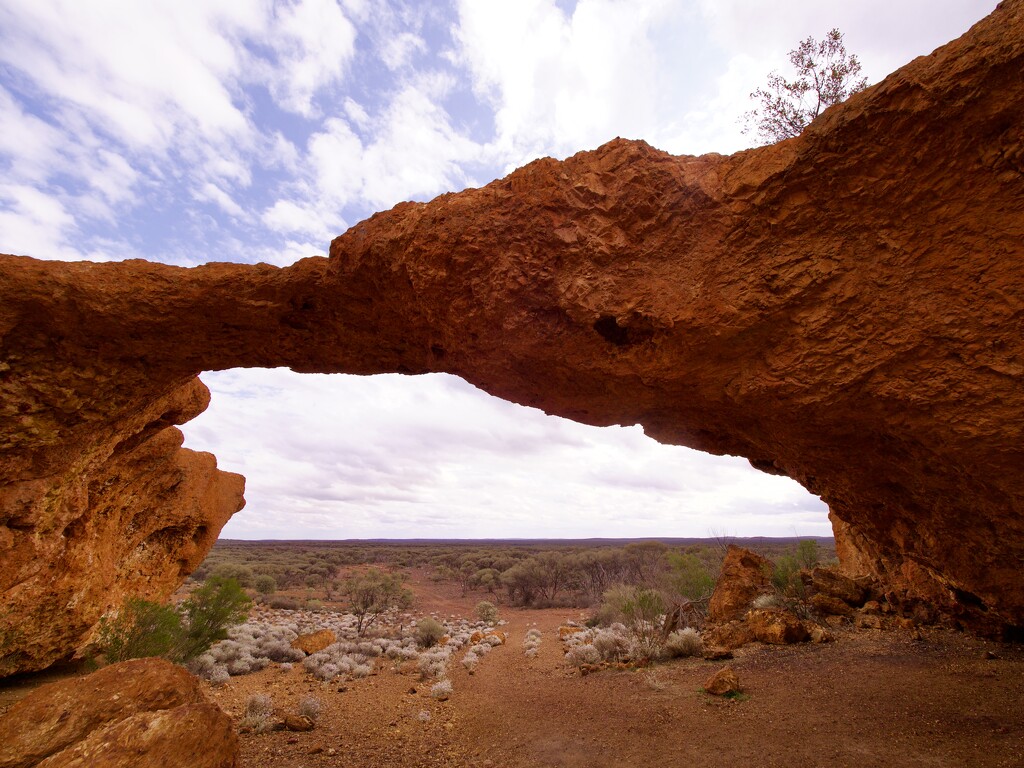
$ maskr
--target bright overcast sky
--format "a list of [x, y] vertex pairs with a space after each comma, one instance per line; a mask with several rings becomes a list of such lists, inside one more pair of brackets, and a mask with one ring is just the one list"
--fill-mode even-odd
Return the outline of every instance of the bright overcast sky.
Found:
[[[959, 35], [994, 8], [993, 0], [579, 0], [0, 0], [0, 252], [68, 260], [141, 258], [188, 266], [214, 260], [280, 264], [326, 252], [331, 238], [379, 209], [486, 183], [539, 156], [563, 157], [623, 135], [675, 153], [733, 152], [751, 145], [738, 124], [750, 95], [801, 39], [839, 27], [871, 82]], [[759, 474], [744, 461], [653, 443], [639, 427], [591, 428], [497, 400], [450, 376], [300, 376], [284, 370], [237, 370], [203, 374], [214, 395], [210, 411], [185, 427], [187, 446], [216, 453], [221, 467], [247, 475], [247, 505], [222, 532], [234, 538], [705, 536], [712, 532], [739, 535], [830, 535], [825, 506], [790, 480]]]

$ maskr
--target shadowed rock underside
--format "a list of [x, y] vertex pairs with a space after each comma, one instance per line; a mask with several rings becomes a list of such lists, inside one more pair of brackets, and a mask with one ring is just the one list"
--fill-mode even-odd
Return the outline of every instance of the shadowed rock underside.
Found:
[[618, 140], [560, 162], [543, 158], [490, 185], [377, 214], [333, 241], [329, 259], [309, 258], [286, 268], [216, 263], [189, 270], [141, 261], [104, 264], [47, 262], [0, 256], [0, 594], [0, 675], [45, 666], [82, 648], [101, 614], [127, 594], [166, 596], [198, 564], [228, 517], [242, 506], [242, 478], [216, 470], [213, 457], [181, 449], [178, 425], [200, 413], [208, 399], [199, 372], [233, 367], [288, 366], [300, 372], [450, 372], [498, 396], [593, 425], [640, 423], [657, 440], [746, 457], [760, 470], [791, 476], [829, 504], [846, 571], [878, 578], [895, 605], [927, 604], [944, 617], [996, 635], [1024, 626], [1024, 385], [1024, 1], [1009, 0], [964, 36], [823, 114], [797, 139], [729, 156], [670, 156], [639, 141]]

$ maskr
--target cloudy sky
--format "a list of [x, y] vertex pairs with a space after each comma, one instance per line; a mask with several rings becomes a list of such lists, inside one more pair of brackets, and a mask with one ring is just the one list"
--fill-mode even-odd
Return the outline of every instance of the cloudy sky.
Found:
[[[801, 39], [839, 27], [871, 82], [957, 36], [995, 7], [993, 0], [271, 0], [0, 0], [0, 252], [63, 260], [142, 258], [187, 266], [213, 260], [280, 264], [326, 252], [331, 238], [377, 210], [488, 182], [539, 156], [563, 157], [619, 136], [641, 138], [672, 153], [734, 152], [754, 142], [739, 129], [750, 95]], [[300, 376], [285, 370], [236, 370], [203, 375], [214, 394], [210, 410], [185, 428], [187, 446], [216, 453], [221, 467], [246, 474], [248, 506], [226, 526], [223, 536], [239, 538], [492, 537], [830, 535], [824, 504], [791, 481], [757, 473], [743, 460], [654, 444], [638, 427], [590, 428], [491, 398], [452, 376]]]

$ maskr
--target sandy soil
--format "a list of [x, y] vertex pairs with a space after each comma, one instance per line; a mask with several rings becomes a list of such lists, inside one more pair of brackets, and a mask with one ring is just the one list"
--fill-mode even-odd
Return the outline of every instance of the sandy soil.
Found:
[[[521, 610], [502, 606], [510, 641], [482, 658], [472, 677], [456, 662], [448, 667], [454, 691], [449, 701], [435, 701], [412, 664], [399, 668], [382, 658], [375, 674], [363, 680], [321, 683], [306, 675], [299, 663], [287, 673], [275, 666], [231, 681], [210, 693], [229, 713], [241, 720], [249, 695], [265, 692], [273, 697], [279, 716], [295, 710], [304, 695], [319, 697], [323, 709], [314, 731], [241, 735], [243, 767], [385, 766], [626, 766], [673, 763], [698, 766], [984, 766], [1024, 766], [1024, 648], [990, 643], [943, 631], [927, 631], [917, 641], [908, 633], [867, 630], [840, 632], [836, 643], [785, 647], [755, 645], [737, 652], [732, 664], [745, 690], [742, 700], [721, 700], [700, 692], [702, 684], [722, 663], [686, 658], [646, 670], [606, 671], [583, 677], [565, 663], [556, 629], [579, 612], [565, 609]], [[454, 588], [414, 578], [418, 612], [469, 617], [481, 594], [460, 597]], [[533, 625], [544, 633], [538, 657], [526, 659], [521, 642]]]

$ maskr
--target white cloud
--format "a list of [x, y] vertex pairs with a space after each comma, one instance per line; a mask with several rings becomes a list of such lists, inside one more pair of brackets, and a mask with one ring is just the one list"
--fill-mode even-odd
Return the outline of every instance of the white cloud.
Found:
[[307, 117], [315, 115], [313, 100], [318, 91], [341, 78], [355, 51], [356, 30], [335, 0], [298, 0], [298, 2], [279, 2], [275, 4], [274, 18], [266, 40], [275, 52], [276, 61], [260, 61], [259, 71], [266, 80], [273, 96], [281, 107]]
[[360, 124], [360, 130], [370, 135], [366, 143], [345, 118], [335, 117], [324, 120], [322, 129], [310, 137], [305, 157], [299, 162], [304, 168], [303, 181], [289, 187], [288, 196], [278, 199], [261, 214], [263, 223], [275, 231], [300, 234], [315, 239], [329, 239], [344, 231], [344, 222], [339, 212], [348, 206], [358, 205], [381, 211], [405, 200], [428, 198], [447, 191], [462, 189], [470, 182], [465, 167], [481, 158], [481, 147], [460, 133], [451, 125], [449, 115], [438, 103], [451, 83], [443, 76], [427, 73], [404, 85], [376, 117], [370, 115], [352, 100], [344, 107]]
[[705, 536], [727, 513], [758, 517], [755, 530], [783, 535], [829, 533], [822, 504], [790, 480], [753, 472], [744, 460], [704, 455], [684, 448], [660, 445], [645, 437], [638, 427], [597, 429], [556, 418], [493, 398], [451, 376], [302, 376], [281, 369], [220, 372], [203, 377], [214, 393], [208, 413], [186, 426], [187, 446], [216, 452], [221, 467], [246, 474], [248, 506], [231, 522], [224, 535], [247, 536], [285, 535], [299, 527], [308, 537], [433, 536], [643, 536], [656, 535]]
[[658, 121], [659, 58], [650, 37], [671, 6], [667, 0], [624, 2], [616, 0], [579, 0], [571, 16], [567, 16], [550, 0], [530, 0], [506, 4], [461, 1], [459, 5], [459, 23], [455, 34], [460, 44], [460, 56], [473, 74], [476, 90], [495, 106], [496, 147], [511, 168], [545, 153], [563, 156], [584, 148], [592, 148], [619, 135], [629, 138], [643, 138]]
[[239, 218], [245, 217], [245, 211], [222, 189], [212, 183], [208, 182], [193, 193], [197, 200], [211, 203], [217, 206], [221, 210], [231, 216]]
[[426, 44], [421, 36], [409, 32], [401, 32], [389, 38], [381, 48], [382, 59], [389, 69], [396, 70], [408, 65], [416, 53], [424, 53], [427, 49]]
[[23, 185], [1, 184], [0, 192], [0, 252], [18, 255], [29, 255], [43, 259], [79, 259], [83, 256], [66, 244], [74, 232], [74, 218], [68, 213], [60, 200], [33, 187]]

